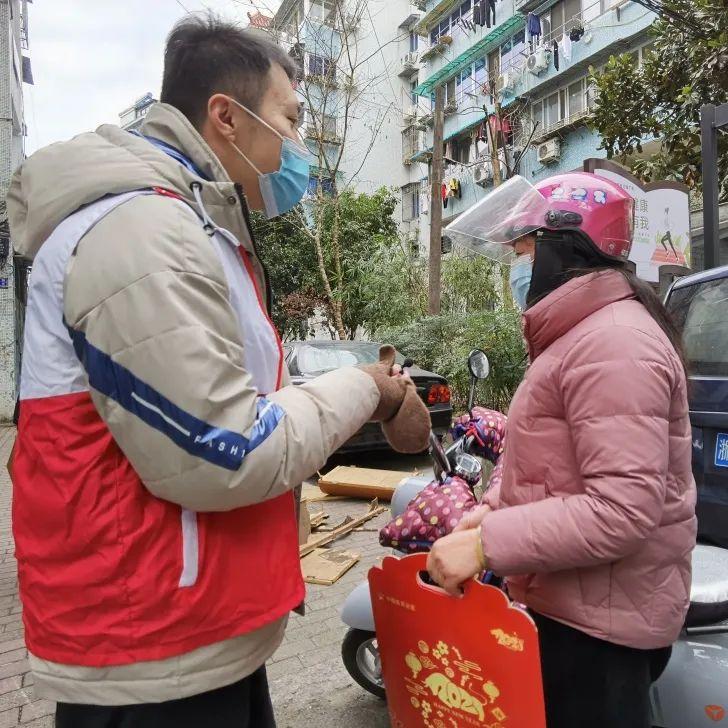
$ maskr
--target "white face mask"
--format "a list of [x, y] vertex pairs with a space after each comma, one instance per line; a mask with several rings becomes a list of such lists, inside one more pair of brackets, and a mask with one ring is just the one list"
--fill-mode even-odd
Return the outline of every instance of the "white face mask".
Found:
[[291, 139], [283, 136], [260, 117], [238, 101], [231, 98], [233, 102], [266, 127], [281, 140], [281, 158], [278, 171], [263, 174], [234, 142], [230, 142], [234, 149], [251, 167], [258, 174], [259, 186], [265, 209], [266, 215], [269, 219], [289, 211], [299, 203], [307, 189], [309, 180], [311, 154], [307, 148], [296, 143]]

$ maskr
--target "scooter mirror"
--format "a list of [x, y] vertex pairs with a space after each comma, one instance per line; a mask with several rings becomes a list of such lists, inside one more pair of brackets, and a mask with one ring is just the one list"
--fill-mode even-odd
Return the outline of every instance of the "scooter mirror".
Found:
[[485, 379], [489, 376], [490, 370], [489, 361], [487, 355], [481, 349], [474, 349], [469, 355], [468, 360], [468, 364], [471, 375], [475, 378], [480, 380]]

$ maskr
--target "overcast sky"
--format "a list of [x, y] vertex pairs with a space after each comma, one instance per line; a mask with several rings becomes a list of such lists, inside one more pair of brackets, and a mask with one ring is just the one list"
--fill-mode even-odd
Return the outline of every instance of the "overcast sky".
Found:
[[[28, 132], [26, 150], [29, 154], [39, 147], [95, 128], [102, 123], [118, 123], [118, 113], [150, 90], [157, 97], [160, 89], [165, 36], [175, 22], [185, 14], [183, 6], [192, 12], [210, 8], [226, 17], [247, 22], [247, 11], [253, 9], [250, 3], [233, 0], [35, 0], [29, 7], [29, 30], [30, 52], [35, 86], [24, 84], [26, 121]], [[255, 0], [261, 8], [278, 6], [277, 0]]]

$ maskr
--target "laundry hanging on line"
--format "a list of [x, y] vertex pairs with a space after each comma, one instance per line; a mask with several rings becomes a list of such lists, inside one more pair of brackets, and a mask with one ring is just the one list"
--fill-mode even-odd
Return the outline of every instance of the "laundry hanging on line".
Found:
[[585, 30], [582, 26], [578, 26], [572, 29], [571, 29], [569, 33], [569, 37], [572, 42], [577, 42], [584, 36]]
[[553, 60], [554, 66], [557, 71], [560, 70], [559, 59], [559, 47], [558, 42], [554, 40], [552, 43], [553, 55]]
[[539, 16], [532, 12], [528, 14], [527, 21], [527, 25], [529, 36], [532, 38], [537, 38], [541, 36], [542, 32], [540, 18]]
[[570, 62], [572, 55], [572, 42], [569, 35], [565, 34], [559, 43], [559, 48], [561, 55], [565, 61]]

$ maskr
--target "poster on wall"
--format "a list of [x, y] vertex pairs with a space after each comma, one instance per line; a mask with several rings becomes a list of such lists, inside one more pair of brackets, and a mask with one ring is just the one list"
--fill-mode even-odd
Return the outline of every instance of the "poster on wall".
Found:
[[659, 268], [666, 265], [690, 268], [690, 214], [688, 188], [681, 183], [667, 181], [644, 184], [624, 167], [608, 160], [591, 158], [584, 161], [584, 170], [606, 178], [618, 184], [635, 198], [634, 238], [630, 258], [635, 263], [637, 276], [650, 282], [659, 282]]

